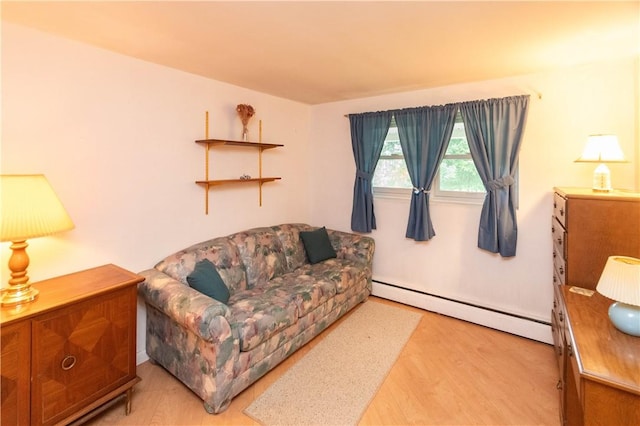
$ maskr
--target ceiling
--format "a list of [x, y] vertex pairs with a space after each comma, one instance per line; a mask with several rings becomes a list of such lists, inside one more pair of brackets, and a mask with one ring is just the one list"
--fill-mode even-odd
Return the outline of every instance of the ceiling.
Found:
[[308, 104], [315, 104], [538, 72], [590, 62], [640, 55], [640, 0], [627, 2], [595, 1], [582, 2], [448, 1], [341, 1], [235, 1], [165, 2], [161, 1], [113, 2], [78, 1], [70, 2], [2, 1], [2, 19], [66, 37], [151, 62], [220, 81]]

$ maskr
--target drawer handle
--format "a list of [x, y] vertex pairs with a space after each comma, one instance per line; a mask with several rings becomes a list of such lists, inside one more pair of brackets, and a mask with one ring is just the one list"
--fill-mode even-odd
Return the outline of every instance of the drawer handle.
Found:
[[562, 385], [562, 380], [558, 380], [557, 385], [556, 383], [556, 387], [558, 390], [562, 390], [563, 386]]
[[561, 208], [559, 211], [561, 216], [564, 216], [564, 209]]
[[558, 240], [557, 241], [560, 246], [562, 243], [562, 238], [560, 237], [556, 239]]
[[559, 268], [559, 273], [562, 275], [564, 275], [564, 268], [562, 267]]
[[559, 314], [559, 321], [562, 322], [564, 321], [564, 318], [563, 311], [560, 311]]
[[67, 371], [71, 369], [75, 366], [77, 360], [75, 356], [69, 355], [62, 360], [61, 365], [62, 370]]

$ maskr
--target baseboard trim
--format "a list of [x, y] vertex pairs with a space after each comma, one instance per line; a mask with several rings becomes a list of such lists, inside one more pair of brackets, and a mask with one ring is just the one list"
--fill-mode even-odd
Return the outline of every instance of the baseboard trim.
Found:
[[149, 357], [145, 350], [143, 350], [136, 353], [136, 365], [139, 365], [149, 360]]
[[380, 281], [374, 280], [372, 295], [383, 298], [466, 321], [548, 344], [553, 344], [550, 323], [476, 305], [391, 284]]

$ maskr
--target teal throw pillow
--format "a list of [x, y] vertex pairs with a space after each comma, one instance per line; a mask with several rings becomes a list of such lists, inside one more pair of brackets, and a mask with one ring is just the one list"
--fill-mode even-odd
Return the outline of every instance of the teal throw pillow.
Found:
[[310, 263], [315, 264], [330, 258], [336, 258], [337, 255], [331, 244], [326, 228], [323, 227], [313, 231], [301, 231], [300, 234], [306, 253]]
[[193, 272], [187, 277], [187, 281], [190, 287], [200, 292], [225, 304], [227, 304], [230, 297], [229, 291], [212, 262], [208, 259], [204, 259], [196, 264]]

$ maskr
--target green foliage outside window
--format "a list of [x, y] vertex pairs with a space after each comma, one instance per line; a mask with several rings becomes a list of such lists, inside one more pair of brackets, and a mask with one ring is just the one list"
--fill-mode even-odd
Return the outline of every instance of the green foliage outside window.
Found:
[[444, 158], [440, 165], [439, 172], [440, 176], [439, 187], [441, 191], [476, 192], [484, 192], [485, 190], [476, 168], [470, 156], [470, 152], [463, 124], [457, 122], [455, 126]]
[[402, 188], [413, 188], [408, 173], [399, 139], [398, 131], [393, 121], [392, 126], [389, 131], [384, 143], [380, 158], [376, 167], [373, 180], [373, 187]]

